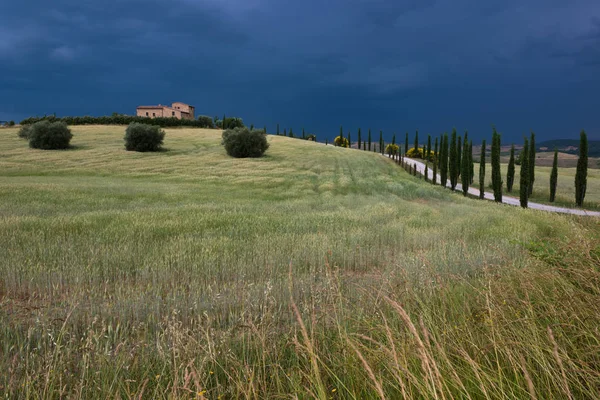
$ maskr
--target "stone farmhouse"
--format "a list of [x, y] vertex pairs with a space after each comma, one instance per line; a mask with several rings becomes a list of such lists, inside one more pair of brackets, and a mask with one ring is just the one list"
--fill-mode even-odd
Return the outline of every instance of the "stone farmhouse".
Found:
[[138, 106], [136, 110], [136, 115], [141, 117], [158, 118], [156, 117], [169, 118], [186, 119], [195, 120], [195, 107], [181, 102], [176, 102], [169, 106], [161, 105], [161, 104], [153, 106]]

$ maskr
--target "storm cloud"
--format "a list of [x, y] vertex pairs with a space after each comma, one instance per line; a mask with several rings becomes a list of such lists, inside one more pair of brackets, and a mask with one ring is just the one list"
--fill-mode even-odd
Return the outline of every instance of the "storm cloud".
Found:
[[600, 73], [600, 3], [596, 0], [560, 1], [556, 0], [504, 1], [441, 0], [437, 1], [347, 0], [288, 2], [273, 0], [127, 0], [111, 1], [83, 0], [25, 1], [0, 3], [0, 119], [15, 119], [51, 113], [62, 115], [133, 113], [137, 104], [184, 101], [195, 105], [199, 115], [241, 115], [245, 122], [274, 129], [276, 123], [298, 131], [302, 129], [333, 138], [343, 123], [345, 130], [383, 130], [387, 138], [407, 131], [437, 134], [451, 129], [468, 130], [474, 138], [489, 136], [493, 122], [508, 140], [518, 140], [532, 128], [540, 138], [574, 137], [584, 127], [592, 138], [600, 138]]

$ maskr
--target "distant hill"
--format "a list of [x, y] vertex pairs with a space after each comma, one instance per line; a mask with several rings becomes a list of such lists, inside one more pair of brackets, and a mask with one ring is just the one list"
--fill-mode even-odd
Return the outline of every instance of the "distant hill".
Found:
[[[579, 139], [559, 139], [557, 140], [550, 140], [542, 142], [537, 144], [537, 151], [553, 151], [556, 146], [560, 152], [571, 154], [578, 154], [579, 148]], [[600, 157], [600, 140], [588, 140], [588, 157]]]

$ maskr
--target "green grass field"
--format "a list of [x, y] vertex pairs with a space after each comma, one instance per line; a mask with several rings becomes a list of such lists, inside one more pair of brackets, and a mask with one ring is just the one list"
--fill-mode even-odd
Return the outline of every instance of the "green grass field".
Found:
[[0, 391], [7, 398], [206, 398], [210, 399], [261, 398], [423, 398], [449, 399], [598, 398], [600, 394], [600, 227], [598, 219], [544, 213], [470, 199], [412, 177], [388, 160], [376, 154], [280, 137], [269, 137], [271, 147], [262, 159], [231, 159], [220, 145], [220, 130], [167, 129], [164, 153], [127, 153], [123, 147], [124, 126], [73, 127], [73, 149], [64, 151], [30, 150], [13, 129], [0, 130], [0, 371]]

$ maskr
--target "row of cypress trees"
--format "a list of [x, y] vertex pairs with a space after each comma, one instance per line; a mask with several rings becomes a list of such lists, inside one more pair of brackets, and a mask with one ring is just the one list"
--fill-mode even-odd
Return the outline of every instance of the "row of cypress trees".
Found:
[[[437, 147], [438, 140], [436, 137], [436, 142], [434, 150], [434, 170], [436, 174], [439, 167], [441, 181], [440, 184], [445, 187], [449, 179], [451, 189], [455, 191], [459, 178], [465, 197], [468, 192], [469, 187], [473, 180], [473, 172], [472, 141], [469, 141], [467, 131], [462, 138], [458, 133], [454, 128], [449, 141], [447, 132], [440, 137], [441, 146], [438, 154]], [[435, 185], [436, 176], [432, 181]]]
[[[438, 150], [438, 138], [435, 139], [433, 158], [433, 177], [430, 182], [436, 185], [438, 170], [440, 175], [440, 184], [445, 187], [450, 179], [450, 188], [454, 191], [460, 176], [463, 195], [467, 195], [469, 186], [473, 181], [473, 160], [472, 141], [468, 141], [468, 132], [465, 132], [464, 139], [457, 135], [456, 129], [452, 130], [450, 141], [446, 132], [439, 140], [440, 145]], [[527, 208], [528, 201], [533, 192], [533, 186], [535, 179], [535, 159], [536, 155], [535, 140], [535, 133], [531, 132], [530, 139], [525, 138], [523, 149], [520, 155], [520, 171], [519, 194], [521, 207]], [[586, 191], [587, 181], [588, 152], [587, 135], [583, 130], [580, 137], [579, 155], [575, 180], [575, 189], [576, 205], [582, 206]], [[503, 194], [503, 184], [500, 165], [501, 143], [501, 136], [493, 126], [491, 154], [492, 186], [495, 202], [502, 202]], [[479, 169], [479, 198], [483, 200], [485, 189], [486, 151], [486, 140], [482, 141]], [[550, 177], [550, 202], [555, 202], [558, 174], [558, 150], [555, 148], [552, 171]], [[515, 170], [515, 148], [513, 143], [511, 147], [507, 175], [507, 192], [512, 192], [514, 184]], [[423, 146], [424, 154], [429, 155], [431, 151], [431, 136], [429, 136], [427, 146]], [[415, 135], [415, 148], [418, 148], [418, 130]], [[405, 142], [405, 155], [408, 141], [408, 133]]]
[[[392, 149], [395, 147], [387, 147], [383, 135], [383, 131], [380, 130], [379, 135], [379, 141], [376, 146], [372, 139], [371, 129], [368, 130], [368, 135], [366, 140], [363, 139], [361, 127], [359, 128], [357, 137], [358, 139], [356, 148], [360, 150], [371, 151], [371, 150], [380, 152], [381, 154], [385, 154], [386, 149]], [[348, 141], [349, 148], [352, 146], [351, 133], [344, 137], [342, 127], [340, 127], [340, 134], [335, 138], [340, 142], [342, 138]], [[425, 155], [431, 153], [431, 137], [429, 137], [428, 146], [423, 149]], [[392, 140], [391, 145], [400, 147], [396, 142], [396, 136], [394, 133]], [[407, 134], [404, 149], [404, 153], [406, 153], [408, 146], [408, 132]], [[418, 146], [418, 130], [417, 132], [415, 142], [415, 146]], [[388, 155], [395, 155], [395, 153], [391, 153]]]
[[[521, 165], [520, 174], [520, 202], [523, 207], [527, 207], [529, 198], [533, 192], [533, 187], [535, 179], [535, 160], [536, 156], [535, 141], [535, 133], [533, 131], [528, 141], [525, 137], [523, 149], [520, 155], [520, 161]], [[577, 206], [582, 206], [585, 195], [587, 182], [588, 151], [587, 136], [583, 129], [580, 134], [580, 138], [579, 155], [575, 180], [575, 197]], [[553, 162], [550, 178], [550, 190], [549, 201], [554, 202], [556, 197], [556, 193], [558, 178], [558, 151], [555, 147], [554, 153]], [[507, 176], [507, 191], [512, 192], [514, 183], [515, 167], [516, 162], [514, 144], [511, 147]]]
[[[455, 190], [459, 177], [463, 193], [466, 197], [470, 186], [473, 182], [474, 172], [474, 165], [472, 148], [473, 144], [468, 137], [468, 132], [465, 132], [464, 137], [459, 136], [454, 128], [449, 140], [447, 132], [435, 140], [433, 158], [433, 174], [432, 183], [436, 185], [438, 169], [440, 174], [440, 184], [445, 187], [449, 180], [451, 189]], [[494, 200], [502, 202], [502, 181], [500, 169], [500, 154], [501, 144], [500, 135], [494, 128], [492, 144], [492, 186], [494, 190]], [[484, 139], [481, 150], [479, 177], [479, 197], [483, 199], [485, 188], [486, 143]], [[431, 139], [429, 135], [427, 148], [424, 145], [424, 154], [431, 154]], [[415, 137], [415, 146], [418, 146], [418, 131]], [[440, 144], [438, 152], [438, 143]]]
[[[428, 135], [427, 144], [423, 144], [423, 157], [426, 161], [426, 181], [429, 165], [430, 155], [433, 155], [432, 176], [431, 183], [437, 184], [438, 171], [440, 176], [440, 184], [445, 187], [449, 179], [451, 189], [455, 190], [459, 177], [462, 188], [462, 192], [466, 196], [474, 178], [473, 143], [468, 138], [468, 131], [461, 137], [454, 128], [449, 140], [447, 132], [436, 138], [432, 154], [431, 135]], [[523, 148], [519, 156], [520, 167], [519, 195], [521, 207], [527, 207], [529, 198], [532, 194], [535, 177], [535, 159], [536, 155], [535, 138], [535, 133], [531, 132], [530, 139], [525, 138]], [[503, 194], [503, 184], [500, 165], [501, 143], [501, 136], [493, 126], [491, 151], [492, 187], [495, 202], [502, 202]], [[575, 189], [576, 205], [582, 206], [586, 191], [588, 158], [587, 153], [587, 135], [583, 130], [580, 135], [580, 152], [575, 180]], [[382, 131], [380, 131], [378, 149], [373, 146], [372, 140], [371, 129], [368, 130], [368, 139], [363, 141], [361, 129], [359, 127], [357, 149], [378, 151], [383, 155], [386, 149]], [[483, 200], [485, 189], [486, 153], [486, 141], [482, 140], [479, 164], [479, 198]], [[511, 145], [506, 181], [506, 187], [508, 194], [513, 191], [516, 166], [515, 145]], [[558, 174], [558, 152], [555, 148], [553, 164], [550, 180], [550, 202], [555, 202]], [[403, 158], [408, 150], [409, 136], [406, 132], [403, 152], [398, 150], [395, 133], [392, 139], [390, 155], [397, 159], [399, 164], [404, 164]], [[414, 148], [419, 150], [419, 133], [417, 129], [414, 140]], [[350, 131], [347, 138], [348, 146], [352, 146]], [[344, 138], [342, 126], [340, 128], [340, 138]], [[416, 173], [416, 169], [411, 165], [411, 173]]]

